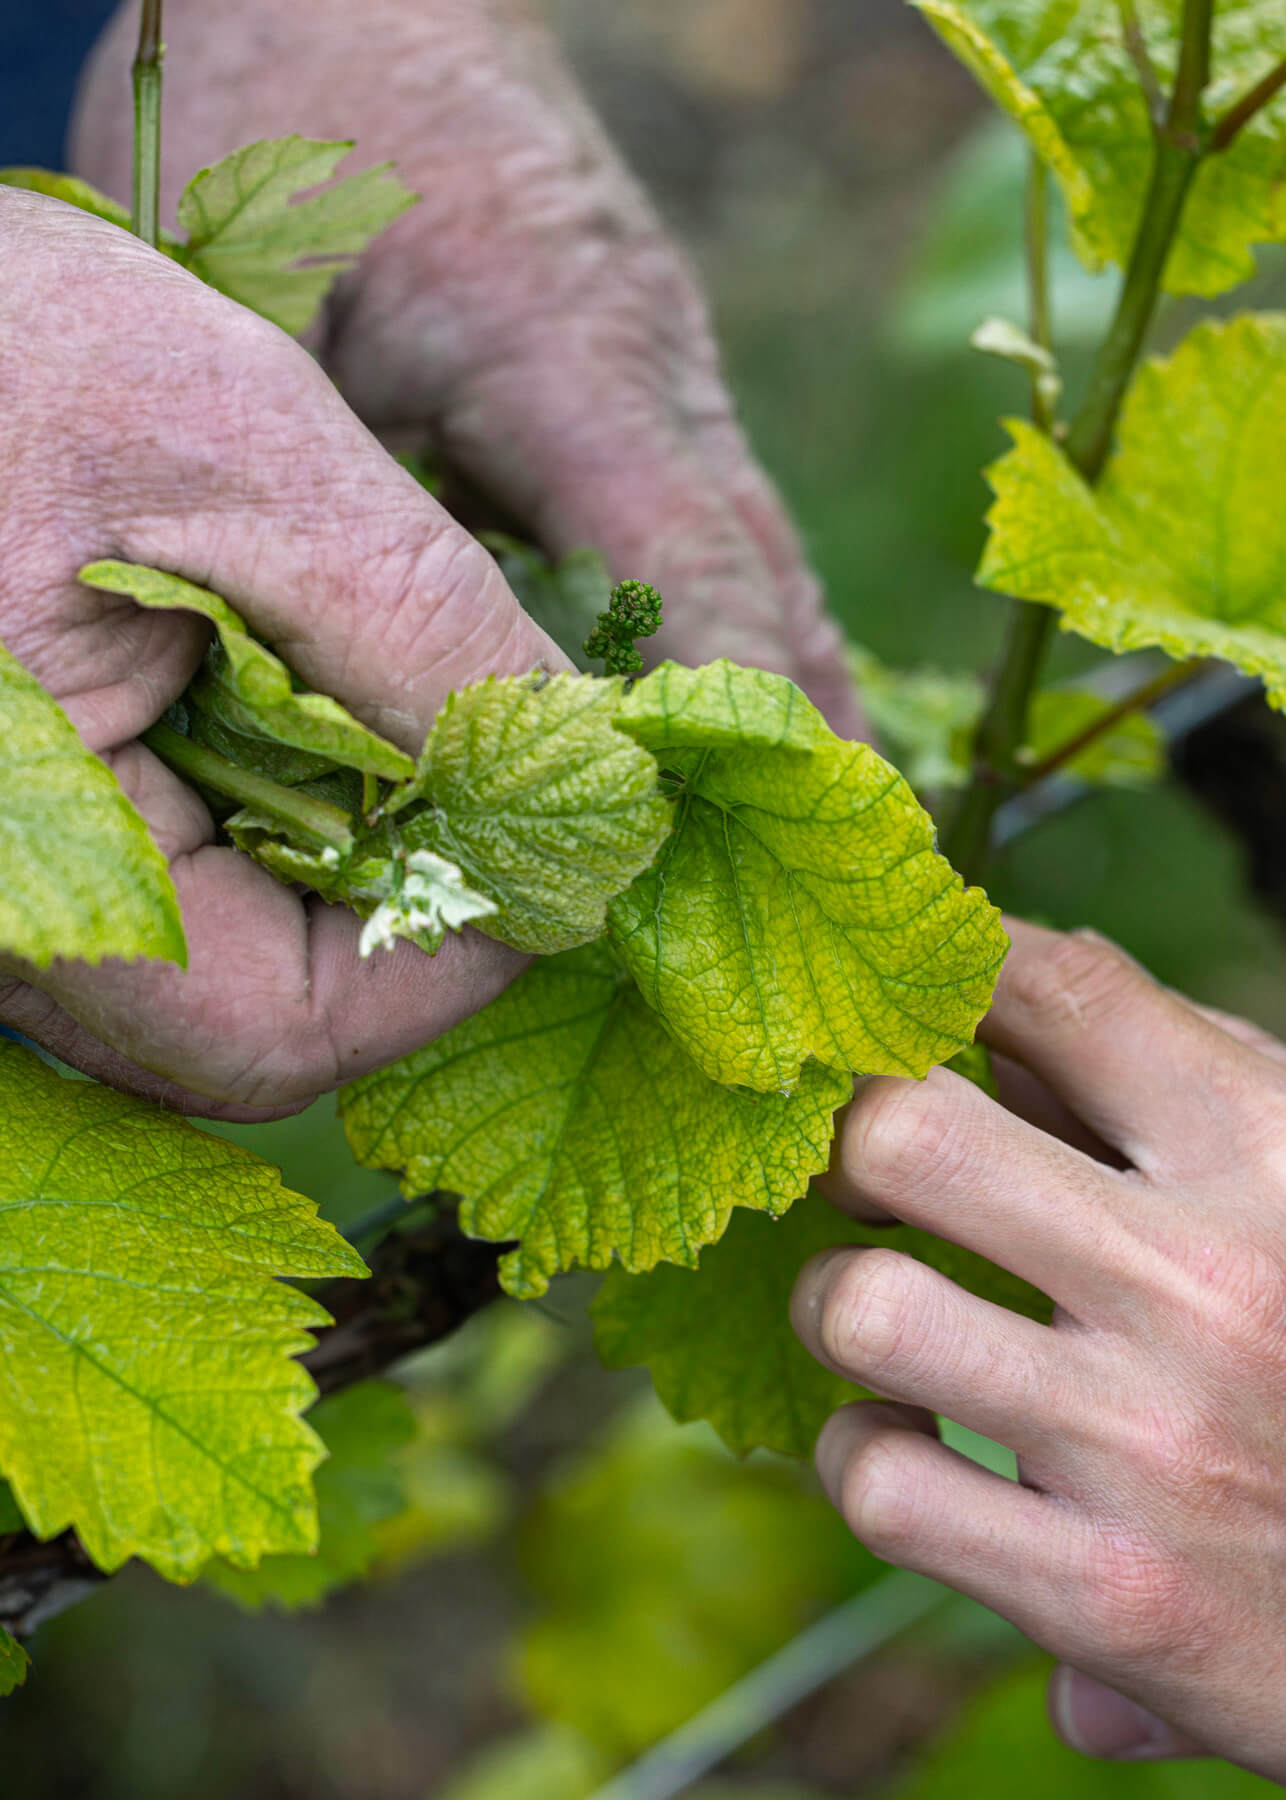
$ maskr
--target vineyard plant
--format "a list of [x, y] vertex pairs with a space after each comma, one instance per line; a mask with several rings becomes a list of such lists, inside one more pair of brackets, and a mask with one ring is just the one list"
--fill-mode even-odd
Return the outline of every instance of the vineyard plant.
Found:
[[[986, 473], [994, 497], [978, 582], [1008, 614], [1003, 655], [975, 677], [891, 669], [854, 644], [849, 663], [881, 748], [844, 740], [786, 677], [724, 660], [692, 668], [646, 656], [665, 604], [641, 569], [614, 587], [591, 545], [557, 562], [520, 537], [479, 530], [520, 598], [576, 667], [488, 679], [453, 693], [414, 758], [297, 675], [224, 598], [184, 572], [99, 558], [79, 580], [139, 607], [200, 615], [210, 641], [197, 677], [142, 742], [202, 795], [228, 844], [284, 882], [360, 915], [362, 957], [434, 956], [451, 932], [484, 932], [531, 959], [500, 997], [445, 1035], [342, 1089], [338, 1103], [355, 1167], [396, 1174], [404, 1197], [340, 1233], [265, 1160], [159, 1106], [75, 1075], [26, 1042], [0, 1040], [0, 1558], [44, 1546], [49, 1590], [139, 1558], [172, 1583], [206, 1582], [250, 1606], [310, 1604], [362, 1574], [376, 1553], [370, 1520], [398, 1512], [379, 1474], [414, 1427], [398, 1388], [376, 1378], [502, 1294], [534, 1304], [568, 1271], [601, 1273], [590, 1307], [597, 1352], [609, 1367], [643, 1366], [675, 1421], [706, 1421], [731, 1450], [806, 1458], [824, 1419], [855, 1392], [795, 1342], [786, 1310], [794, 1276], [811, 1253], [839, 1241], [891, 1243], [992, 1300], [1044, 1319], [1050, 1303], [1002, 1268], [911, 1227], [867, 1228], [838, 1217], [814, 1190], [855, 1076], [923, 1077], [939, 1063], [986, 1087], [991, 1071], [976, 1038], [1008, 946], [985, 887], [999, 819], [1057, 783], [1148, 787], [1166, 760], [1152, 708], [1226, 664], [1262, 681], [1270, 705], [1286, 711], [1286, 314], [1236, 309], [1259, 246], [1286, 241], [1286, 22], [1277, 0], [914, 0], [1026, 141], [1026, 317], [980, 320], [973, 343], [1013, 365], [1012, 445]], [[135, 193], [130, 207], [56, 171], [8, 168], [0, 179], [97, 215], [293, 336], [307, 333], [335, 280], [414, 199], [391, 167], [337, 174], [350, 145], [283, 134], [192, 174], [171, 234], [158, 225], [159, 6], [146, 3], [136, 76]], [[185, 962], [184, 922], [164, 857], [122, 789], [16, 657], [0, 646], [0, 958], [36, 983], [55, 960]], [[1119, 271], [1117, 303], [1087, 371], [1063, 367], [1049, 244], [1057, 211], [1086, 267]], [[1045, 667], [1058, 628], [1126, 660], [1114, 686], [1049, 684]], [[0, 1622], [0, 1693], [28, 1678], [28, 1637], [46, 1609], [28, 1591]], [[1201, 315], [1164, 358], [1147, 352], [1158, 310], [1181, 304]], [[407, 475], [438, 483], [428, 450]]]

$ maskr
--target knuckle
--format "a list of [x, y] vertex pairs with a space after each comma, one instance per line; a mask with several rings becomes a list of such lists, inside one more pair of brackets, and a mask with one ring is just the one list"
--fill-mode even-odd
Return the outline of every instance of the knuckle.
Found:
[[842, 1511], [853, 1532], [868, 1549], [885, 1560], [897, 1561], [906, 1554], [916, 1536], [921, 1509], [920, 1486], [914, 1460], [906, 1454], [909, 1433], [893, 1429], [875, 1433], [854, 1453], [845, 1471], [842, 1487]]
[[959, 1171], [968, 1154], [965, 1134], [956, 1131], [950, 1090], [932, 1075], [922, 1083], [889, 1077], [862, 1095], [853, 1109], [849, 1148], [856, 1178], [884, 1190], [902, 1183], [918, 1183], [929, 1178], [948, 1180]]
[[1102, 1654], [1119, 1666], [1149, 1666], [1191, 1642], [1194, 1598], [1190, 1576], [1178, 1563], [1133, 1539], [1115, 1534], [1099, 1537], [1088, 1555], [1089, 1624]]
[[850, 1257], [828, 1290], [819, 1323], [822, 1345], [829, 1360], [847, 1370], [877, 1377], [901, 1358], [911, 1320], [910, 1298], [915, 1274], [914, 1264], [900, 1252], [875, 1247]]
[[1071, 933], [1061, 937], [1033, 958], [1014, 958], [1009, 978], [1011, 994], [1018, 1004], [1042, 1026], [1082, 1023], [1111, 1010], [1118, 1002], [1123, 982], [1136, 977], [1135, 965], [1112, 944]]

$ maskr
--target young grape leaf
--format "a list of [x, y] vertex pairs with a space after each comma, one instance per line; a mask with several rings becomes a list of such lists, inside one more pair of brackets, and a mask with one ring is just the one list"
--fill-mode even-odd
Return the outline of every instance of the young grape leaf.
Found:
[[[1149, 107], [1126, 36], [1126, 15], [1118, 0], [913, 0], [1002, 109], [1012, 116], [1062, 185], [1077, 247], [1088, 266], [1127, 261], [1142, 209], [1153, 162], [1154, 139]], [[1169, 292], [1214, 295], [1254, 274], [1253, 245], [1286, 238], [1286, 94], [1280, 94], [1237, 135], [1231, 146], [1200, 165], [1163, 281]], [[1207, 118], [1215, 119], [1273, 68], [1282, 55], [1280, 0], [1227, 0], [1215, 10], [1211, 82], [1202, 100]], [[1145, 0], [1137, 9], [1140, 32], [1161, 84], [1168, 90], [1177, 65], [1181, 0]]]
[[211, 1561], [202, 1572], [202, 1579], [249, 1610], [258, 1611], [270, 1605], [289, 1611], [318, 1605], [329, 1593], [366, 1573], [381, 1550], [375, 1527], [401, 1512], [408, 1502], [397, 1455], [415, 1438], [415, 1420], [403, 1390], [385, 1382], [367, 1381], [322, 1400], [307, 1416], [328, 1452], [314, 1479], [318, 1514], [317, 1554], [266, 1555], [256, 1569], [237, 1568], [221, 1558]]
[[636, 685], [617, 711], [618, 722], [652, 749], [661, 768], [680, 783], [673, 830], [655, 864], [609, 906], [611, 939], [648, 1000], [687, 1051], [713, 1079], [769, 1092], [789, 1092], [809, 1055], [835, 1068], [918, 1076], [968, 1043], [988, 1004], [1007, 944], [997, 914], [980, 888], [967, 889], [935, 847], [933, 824], [901, 777], [868, 745], [838, 740], [800, 691], [782, 677], [718, 662], [697, 672], [666, 665]]
[[857, 1543], [818, 1493], [805, 1491], [797, 1470], [765, 1460], [742, 1464], [724, 1454], [704, 1431], [678, 1433], [653, 1404], [631, 1412], [551, 1485], [524, 1523], [518, 1546], [520, 1568], [535, 1605], [519, 1639], [518, 1673], [528, 1701], [538, 1715], [572, 1726], [618, 1758], [643, 1751], [788, 1641], [811, 1619], [881, 1574], [881, 1565]]
[[186, 949], [178, 904], [166, 862], [141, 818], [106, 765], [87, 750], [62, 710], [20, 663], [0, 645], [0, 944], [0, 948], [42, 968], [58, 956], [98, 963], [105, 957], [157, 957], [185, 965]]
[[179, 257], [202, 280], [296, 336], [310, 325], [334, 281], [349, 268], [374, 237], [418, 200], [384, 164], [345, 178], [303, 200], [294, 197], [332, 179], [338, 164], [353, 147], [351, 141], [318, 141], [295, 135], [246, 145], [195, 176], [179, 199], [178, 219], [189, 238]]
[[198, 691], [208, 697], [215, 716], [232, 730], [299, 749], [390, 780], [407, 779], [414, 771], [414, 763], [406, 754], [352, 717], [338, 702], [326, 695], [296, 691], [287, 665], [248, 632], [242, 619], [220, 596], [172, 574], [143, 566], [102, 560], [80, 569], [79, 580], [94, 588], [127, 596], [148, 609], [194, 611], [213, 623], [219, 640], [198, 680]]
[[[620, 684], [588, 677], [560, 674], [486, 679], [451, 695], [428, 736], [414, 782], [397, 794], [388, 809], [408, 851], [430, 850], [459, 867], [470, 886], [496, 903], [495, 917], [478, 921], [480, 929], [524, 951], [552, 954], [603, 934], [606, 904], [648, 866], [671, 825], [671, 809], [659, 790], [655, 761], [613, 725]], [[402, 811], [420, 800], [430, 803], [418, 812]]]
[[808, 1456], [824, 1421], [835, 1408], [863, 1392], [819, 1364], [798, 1341], [788, 1320], [790, 1295], [799, 1271], [812, 1254], [839, 1245], [877, 1245], [910, 1254], [989, 1300], [1040, 1319], [1048, 1319], [1051, 1305], [1034, 1289], [984, 1258], [909, 1226], [869, 1227], [843, 1217], [812, 1189], [780, 1220], [738, 1211], [720, 1241], [702, 1250], [697, 1270], [662, 1266], [639, 1276], [611, 1269], [591, 1308], [599, 1353], [607, 1367], [647, 1364], [660, 1398], [678, 1422], [707, 1419], [734, 1452], [744, 1453], [761, 1446], [792, 1456]]
[[33, 1531], [44, 1538], [73, 1526], [96, 1564], [110, 1571], [137, 1554], [172, 1580], [189, 1580], [213, 1553], [249, 1568], [268, 1552], [310, 1552], [317, 1540], [310, 1475], [324, 1452], [299, 1415], [316, 1391], [296, 1356], [327, 1317], [315, 1302], [278, 1278], [362, 1274], [363, 1263], [303, 1198], [282, 1188], [278, 1172], [229, 1142], [202, 1134], [177, 1116], [94, 1084], [64, 1079], [30, 1053], [13, 1045], [0, 1050], [0, 1467]]
[[1096, 489], [1091, 492], [1056, 446], [1027, 424], [1009, 423], [1016, 446], [988, 472], [997, 499], [989, 514], [990, 536], [977, 579], [986, 587], [1060, 608], [1064, 626], [1118, 652], [1157, 644], [1173, 657], [1218, 656], [1264, 678], [1271, 704], [1286, 709], [1286, 510], [1281, 503], [1280, 447], [1286, 430], [1286, 314], [1263, 314], [1198, 326], [1168, 359], [1151, 361], [1137, 373], [1122, 416], [1117, 449]]
[[0, 1626], [0, 1697], [8, 1696], [20, 1685], [25, 1682], [30, 1665], [30, 1659], [26, 1651], [8, 1631]]
[[489, 1241], [521, 1240], [500, 1264], [505, 1288], [522, 1299], [542, 1293], [555, 1272], [575, 1265], [605, 1268], [617, 1256], [628, 1270], [646, 1270], [662, 1259], [694, 1265], [700, 1247], [720, 1236], [735, 1205], [782, 1213], [826, 1162], [834, 1111], [850, 1094], [849, 1078], [812, 1062], [803, 1067], [795, 1095], [755, 1095], [708, 1080], [673, 1040], [601, 943], [540, 962], [488, 1008], [419, 1052], [344, 1089], [340, 1106], [354, 1155], [365, 1166], [402, 1170], [407, 1194], [439, 1186], [462, 1196], [461, 1225]]

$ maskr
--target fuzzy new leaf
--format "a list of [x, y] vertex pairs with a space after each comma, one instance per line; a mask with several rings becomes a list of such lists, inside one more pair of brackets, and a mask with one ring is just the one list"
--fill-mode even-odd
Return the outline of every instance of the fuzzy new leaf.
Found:
[[701, 1246], [719, 1238], [735, 1205], [782, 1213], [826, 1162], [834, 1112], [850, 1092], [847, 1078], [813, 1063], [805, 1065], [794, 1096], [750, 1094], [713, 1083], [682, 1051], [600, 944], [540, 962], [486, 1010], [419, 1052], [352, 1085], [340, 1099], [346, 1130], [359, 1163], [402, 1171], [407, 1194], [439, 1186], [462, 1196], [461, 1223], [473, 1236], [521, 1242], [500, 1264], [505, 1287], [523, 1299], [543, 1292], [552, 1274], [575, 1264], [604, 1269], [615, 1257], [636, 1272], [665, 1259], [693, 1265]]
[[767, 1092], [791, 1090], [810, 1055], [834, 1068], [920, 1077], [968, 1043], [988, 1004], [1007, 944], [996, 912], [980, 889], [967, 888], [935, 848], [933, 825], [900, 775], [868, 746], [837, 739], [801, 692], [782, 677], [719, 662], [696, 672], [667, 664], [637, 684], [617, 713], [623, 727], [637, 734], [681, 784], [673, 830], [656, 863], [608, 908], [612, 940], [647, 1000], [710, 1077]]
[[239, 615], [220, 596], [172, 574], [143, 566], [102, 560], [82, 568], [78, 578], [90, 587], [127, 596], [146, 609], [194, 611], [212, 623], [218, 636], [218, 652], [209, 657], [197, 685], [209, 695], [216, 715], [231, 729], [326, 758], [351, 768], [393, 780], [408, 778], [415, 768], [409, 756], [359, 722], [330, 696], [296, 691], [289, 669], [273, 652], [251, 635]]
[[1019, 421], [1010, 422], [1015, 447], [988, 472], [997, 499], [989, 514], [990, 536], [977, 579], [991, 589], [1058, 607], [1065, 627], [1119, 652], [1157, 645], [1173, 657], [1218, 656], [1264, 678], [1272, 705], [1286, 709], [1286, 511], [1281, 502], [1280, 448], [1286, 432], [1286, 314], [1264, 314], [1198, 326], [1170, 358], [1145, 364], [1136, 377], [1122, 414], [1117, 451], [1092, 492], [1049, 439]]
[[0, 645], [0, 937], [0, 948], [42, 968], [58, 956], [98, 963], [105, 957], [157, 957], [184, 964], [186, 951], [178, 904], [165, 859], [111, 771], [85, 747], [65, 714], [22, 665]]
[[[1125, 264], [1137, 229], [1152, 167], [1154, 140], [1149, 104], [1125, 36], [1125, 10], [1117, 0], [912, 0], [995, 100], [1016, 121], [1063, 186], [1078, 250], [1092, 268], [1106, 261]], [[1163, 281], [1171, 292], [1214, 295], [1254, 274], [1253, 245], [1286, 238], [1286, 95], [1278, 95], [1221, 154], [1208, 157], [1198, 170]], [[1216, 118], [1272, 68], [1282, 57], [1281, 0], [1225, 0], [1215, 9], [1211, 83], [1202, 98], [1207, 119]], [[1143, 41], [1162, 86], [1168, 88], [1177, 66], [1182, 0], [1140, 0], [1136, 10]]]
[[331, 285], [379, 233], [418, 200], [384, 164], [347, 177], [301, 200], [295, 197], [332, 179], [338, 164], [353, 147], [351, 141], [319, 141], [295, 135], [246, 145], [198, 174], [185, 188], [178, 205], [178, 222], [189, 235], [180, 260], [210, 285], [296, 336], [312, 323]]
[[[606, 904], [651, 862], [670, 825], [670, 809], [659, 790], [655, 761], [612, 724], [620, 684], [563, 674], [488, 679], [451, 695], [427, 739], [414, 783], [394, 800], [395, 822], [407, 850], [429, 850], [458, 866], [470, 886], [496, 903], [495, 917], [479, 920], [480, 929], [524, 951], [549, 954], [591, 940], [604, 932]], [[420, 812], [401, 811], [419, 800], [429, 804]]]
[[702, 1251], [698, 1270], [662, 1266], [637, 1277], [612, 1269], [593, 1304], [597, 1348], [609, 1368], [646, 1363], [660, 1398], [678, 1421], [709, 1420], [731, 1449], [741, 1454], [761, 1446], [789, 1455], [807, 1457], [828, 1414], [861, 1391], [820, 1365], [801, 1345], [789, 1325], [789, 1301], [796, 1277], [811, 1255], [837, 1245], [876, 1245], [910, 1254], [987, 1299], [1039, 1318], [1049, 1317], [1049, 1303], [1025, 1283], [981, 1257], [911, 1227], [867, 1227], [841, 1216], [813, 1189], [780, 1220], [738, 1212], [720, 1241]]
[[266, 1553], [312, 1551], [317, 1536], [310, 1474], [323, 1455], [317, 1437], [298, 1416], [316, 1392], [296, 1356], [327, 1317], [314, 1301], [278, 1278], [362, 1274], [363, 1264], [303, 1198], [282, 1188], [277, 1171], [233, 1144], [205, 1135], [173, 1114], [93, 1084], [63, 1079], [28, 1052], [13, 1046], [0, 1050], [0, 1465], [32, 1530], [46, 1537], [73, 1526], [96, 1563], [110, 1571], [137, 1554], [173, 1580], [188, 1580], [213, 1553], [250, 1568]]

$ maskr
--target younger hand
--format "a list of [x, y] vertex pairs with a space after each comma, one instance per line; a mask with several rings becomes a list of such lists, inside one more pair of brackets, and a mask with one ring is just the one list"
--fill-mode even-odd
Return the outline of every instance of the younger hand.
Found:
[[[1089, 1754], [1134, 1758], [1216, 1753], [1286, 1783], [1286, 1047], [1252, 1027], [1185, 1003], [1106, 941], [1009, 922], [1014, 944], [983, 1036], [999, 1052], [1014, 1111], [943, 1069], [921, 1084], [885, 1077], [863, 1082], [844, 1122], [826, 1191], [842, 1211], [898, 1217], [985, 1255], [1040, 1287], [1058, 1303], [1049, 1329], [971, 1296], [928, 1268], [888, 1249], [840, 1250], [814, 1259], [801, 1274], [792, 1310], [801, 1340], [827, 1366], [889, 1398], [843, 1408], [826, 1426], [816, 1452], [823, 1481], [854, 1530], [877, 1555], [941, 1580], [988, 1604], [1065, 1661], [1051, 1687], [1052, 1716], [1066, 1741]], [[932, 1414], [941, 1413], [1017, 1451], [1021, 1486], [984, 1471], [939, 1443]]]

